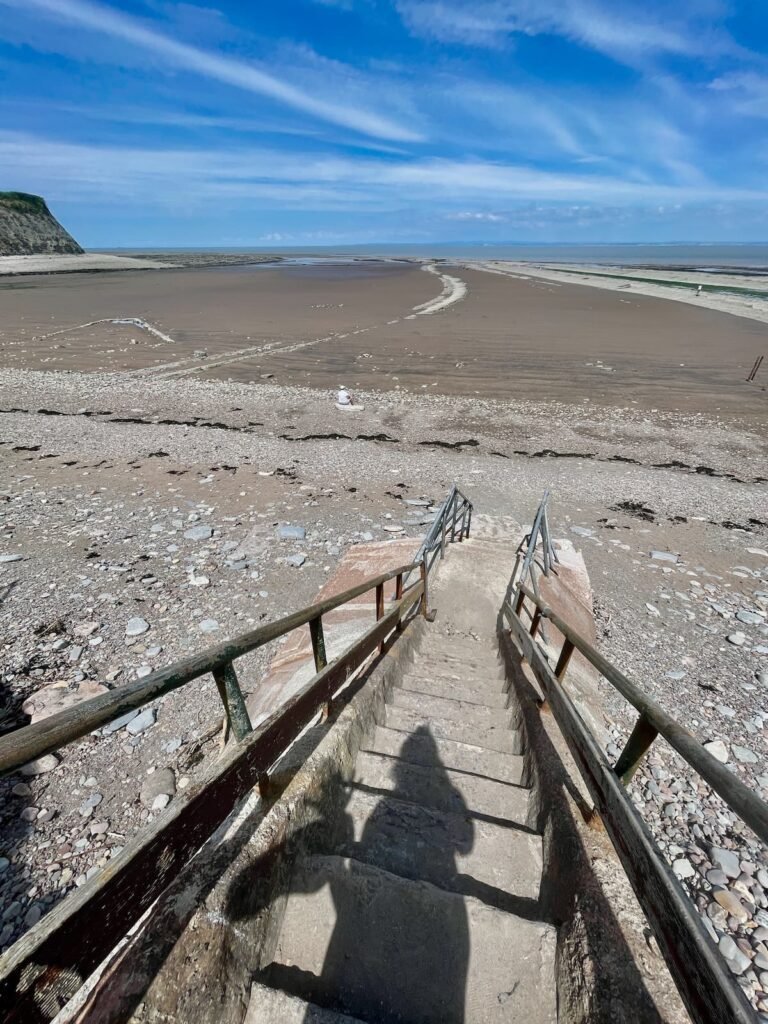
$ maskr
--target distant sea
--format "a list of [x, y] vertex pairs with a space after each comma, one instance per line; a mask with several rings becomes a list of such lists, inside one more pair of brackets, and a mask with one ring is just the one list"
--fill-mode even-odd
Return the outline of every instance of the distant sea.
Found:
[[147, 246], [141, 248], [101, 249], [97, 251], [127, 255], [138, 252], [206, 252], [251, 253], [306, 261], [345, 258], [501, 260], [555, 263], [577, 263], [694, 268], [716, 271], [727, 268], [739, 268], [768, 271], [768, 244], [673, 243], [667, 244], [570, 244], [414, 243], [345, 246], [287, 247], [169, 247]]

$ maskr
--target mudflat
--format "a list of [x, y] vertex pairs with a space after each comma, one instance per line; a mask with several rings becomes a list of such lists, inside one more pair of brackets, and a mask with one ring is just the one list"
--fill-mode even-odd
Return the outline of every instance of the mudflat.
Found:
[[[415, 391], [506, 399], [529, 398], [736, 415], [763, 415], [766, 408], [765, 382], [745, 383], [751, 366], [768, 348], [767, 323], [649, 295], [442, 265], [429, 268], [415, 264], [359, 261], [353, 263], [211, 268], [0, 279], [0, 363], [6, 367], [130, 373], [155, 377], [191, 376], [247, 383], [269, 377], [277, 384], [332, 388], [341, 382], [352, 388]], [[447, 292], [448, 298], [432, 313], [429, 304]], [[111, 323], [128, 317], [141, 323]]]

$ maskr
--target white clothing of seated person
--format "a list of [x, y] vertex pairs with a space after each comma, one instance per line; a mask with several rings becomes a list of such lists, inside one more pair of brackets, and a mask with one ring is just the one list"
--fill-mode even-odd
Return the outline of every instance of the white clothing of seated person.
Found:
[[337, 395], [336, 405], [337, 409], [344, 411], [361, 411], [364, 407], [355, 403], [354, 398], [343, 385], [340, 385]]

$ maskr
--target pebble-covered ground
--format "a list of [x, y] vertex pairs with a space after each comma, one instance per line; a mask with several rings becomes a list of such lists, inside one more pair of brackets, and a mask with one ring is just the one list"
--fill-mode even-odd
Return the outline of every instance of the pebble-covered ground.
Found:
[[[184, 379], [134, 382], [115, 376], [6, 371], [0, 373], [0, 457], [2, 464], [0, 567], [0, 632], [4, 730], [51, 706], [108, 689], [309, 602], [347, 547], [362, 540], [423, 534], [429, 509], [456, 479], [482, 514], [529, 521], [546, 486], [552, 490], [552, 530], [580, 546], [592, 578], [601, 648], [692, 730], [755, 791], [768, 796], [768, 679], [768, 505], [765, 486], [766, 442], [762, 423], [645, 410], [366, 393], [364, 417], [336, 412], [332, 396], [312, 390]], [[213, 681], [203, 678], [136, 715], [66, 748], [34, 768], [0, 781], [0, 947], [5, 948], [55, 903], [93, 874], [182, 789], [219, 749], [221, 713]], [[762, 849], [663, 744], [657, 743], [631, 790], [678, 875], [702, 911], [708, 931], [759, 1009], [768, 1013], [768, 874]], [[604, 697], [616, 723], [610, 753], [619, 752], [635, 716], [606, 685]], [[271, 653], [267, 648], [242, 663], [243, 689], [252, 692]]]

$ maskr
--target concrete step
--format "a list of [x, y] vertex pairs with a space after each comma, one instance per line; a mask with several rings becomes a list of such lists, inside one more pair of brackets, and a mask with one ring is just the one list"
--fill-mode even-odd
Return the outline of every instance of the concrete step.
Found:
[[252, 985], [249, 1005], [243, 1024], [363, 1024], [358, 1019], [313, 1005], [298, 997], [292, 996], [278, 989], [274, 989], [256, 982]]
[[310, 1002], [342, 1011], [370, 1022], [396, 1024], [555, 1024], [556, 1018], [554, 963], [555, 933], [552, 927], [504, 912], [475, 899], [439, 889], [426, 882], [408, 880], [351, 859], [327, 856], [302, 859], [296, 865], [275, 960], [269, 971], [272, 982]]
[[425, 658], [443, 659], [453, 662], [465, 663], [501, 669], [502, 665], [498, 652], [498, 644], [494, 641], [469, 640], [452, 637], [431, 636], [428, 634], [421, 639], [419, 647], [420, 654]]
[[427, 729], [409, 736], [398, 730], [378, 725], [372, 738], [362, 745], [366, 752], [377, 753], [399, 759], [415, 765], [445, 767], [483, 778], [487, 778], [519, 786], [522, 778], [524, 763], [523, 757], [510, 755], [434, 734]]
[[529, 798], [529, 790], [518, 785], [512, 785], [440, 766], [427, 766], [412, 764], [405, 760], [380, 754], [361, 751], [358, 755], [355, 769], [354, 784], [361, 788], [389, 794], [393, 797], [445, 811], [486, 817], [504, 823], [525, 825], [527, 821]]
[[429, 673], [419, 674], [412, 671], [403, 674], [401, 681], [395, 685], [403, 690], [441, 697], [460, 700], [492, 708], [503, 709], [507, 708], [510, 699], [509, 694], [498, 688], [497, 683], [482, 682], [473, 677], [466, 680], [454, 679]]
[[446, 718], [415, 713], [402, 708], [388, 704], [385, 709], [386, 720], [384, 724], [389, 728], [411, 733], [420, 728], [425, 728], [433, 735], [509, 754], [517, 754], [522, 752], [521, 737], [519, 732], [501, 724], [495, 727], [480, 728]]
[[388, 703], [392, 706], [405, 709], [423, 717], [437, 717], [459, 722], [478, 729], [503, 728], [511, 726], [513, 716], [509, 710], [470, 702], [445, 696], [430, 695], [395, 686], [392, 691]]
[[373, 794], [351, 787], [339, 831], [347, 832], [332, 851], [338, 855], [351, 857], [406, 878], [427, 881], [440, 888], [476, 897], [501, 909], [516, 911], [525, 906], [529, 916], [536, 916], [542, 869], [542, 840], [538, 835], [472, 817], [467, 812], [453, 813], [389, 797]]
[[406, 671], [444, 676], [450, 678], [467, 680], [476, 677], [490, 683], [496, 684], [500, 690], [506, 687], [506, 681], [502, 665], [489, 661], [471, 661], [462, 658], [434, 657], [418, 654], [415, 663], [408, 667]]

